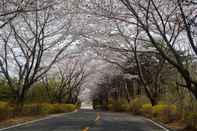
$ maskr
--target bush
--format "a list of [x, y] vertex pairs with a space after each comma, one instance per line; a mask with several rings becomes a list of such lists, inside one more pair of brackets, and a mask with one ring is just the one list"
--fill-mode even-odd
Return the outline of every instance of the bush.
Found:
[[124, 108], [123, 110], [121, 101], [113, 101], [112, 105], [111, 109], [112, 107], [112, 111], [120, 112], [124, 111]]
[[162, 122], [167, 123], [171, 122], [177, 119], [177, 109], [175, 105], [161, 104], [157, 104], [159, 105], [153, 106], [153, 116], [157, 118]]
[[55, 104], [54, 107], [54, 109], [55, 107], [57, 112], [54, 113], [57, 113], [70, 112], [74, 111], [76, 108], [76, 106], [72, 104]]
[[76, 108], [76, 106], [72, 104], [53, 104], [43, 103], [41, 104], [31, 104], [25, 105], [23, 111], [23, 115], [41, 115], [48, 114], [61, 113], [74, 111]]
[[129, 105], [128, 101], [125, 99], [121, 99], [118, 101], [120, 106], [120, 111], [129, 111], [130, 106]]
[[54, 109], [55, 110], [54, 108], [54, 104], [44, 103], [42, 103], [41, 106], [41, 114], [50, 114], [55, 113]]
[[72, 104], [42, 104], [42, 111], [46, 114], [61, 113], [67, 112], [71, 112], [75, 110], [76, 108], [76, 106]]
[[187, 124], [189, 128], [197, 129], [197, 112], [189, 112], [185, 114], [185, 121]]
[[11, 116], [12, 116], [12, 110], [13, 110], [11, 106], [6, 102], [4, 102], [0, 101], [0, 121], [4, 120]]
[[121, 112], [126, 111], [130, 110], [129, 109], [129, 104], [126, 99], [121, 99], [116, 101], [110, 100], [110, 101], [107, 106], [107, 109], [111, 111]]
[[113, 104], [107, 104], [107, 109], [111, 111], [113, 111]]
[[108, 104], [111, 104], [115, 101], [111, 98], [108, 99]]
[[22, 114], [19, 115], [28, 115], [26, 116], [32, 115], [36, 115], [45, 114], [43, 110], [43, 105], [41, 104], [27, 104], [23, 107], [23, 111]]
[[142, 107], [142, 106], [144, 103], [140, 97], [138, 97], [136, 98], [129, 103], [129, 109], [132, 113], [136, 115], [140, 115], [141, 113], [141, 111], [140, 111]]
[[141, 113], [142, 112], [144, 116], [148, 117], [152, 117], [153, 112], [153, 108], [151, 104], [143, 104], [141, 109]]

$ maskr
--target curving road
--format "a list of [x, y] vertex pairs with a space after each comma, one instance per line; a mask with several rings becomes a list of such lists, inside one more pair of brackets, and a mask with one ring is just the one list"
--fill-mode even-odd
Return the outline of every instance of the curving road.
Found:
[[32, 123], [21, 125], [19, 126], [6, 129], [0, 129], [0, 131], [83, 131], [81, 130], [88, 131], [168, 131], [158, 125], [154, 124], [146, 119], [142, 117], [138, 117], [127, 114], [122, 113], [118, 113], [104, 112], [96, 113], [96, 111], [85, 110], [81, 110], [75, 113], [70, 113], [50, 118]]

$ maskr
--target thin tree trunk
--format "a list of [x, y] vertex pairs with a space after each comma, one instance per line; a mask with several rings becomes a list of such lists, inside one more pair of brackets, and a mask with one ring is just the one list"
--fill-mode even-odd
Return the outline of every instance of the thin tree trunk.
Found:
[[16, 109], [17, 113], [21, 112], [23, 109], [24, 105], [25, 93], [22, 93], [18, 95], [16, 99]]

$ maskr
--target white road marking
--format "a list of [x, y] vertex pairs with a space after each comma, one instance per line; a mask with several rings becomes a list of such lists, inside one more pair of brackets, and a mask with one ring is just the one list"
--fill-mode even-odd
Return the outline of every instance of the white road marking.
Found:
[[3, 128], [0, 129], [0, 131], [4, 131], [10, 129], [22, 126], [35, 123], [41, 121], [50, 119], [56, 117], [62, 116], [68, 114], [72, 114], [78, 111], [76, 109], [75, 111], [67, 113], [64, 113], [53, 115], [39, 119], [25, 122], [20, 124], [15, 125]]
[[158, 123], [150, 119], [146, 118], [145, 117], [146, 120], [152, 123], [157, 126], [166, 131], [170, 131], [170, 130]]

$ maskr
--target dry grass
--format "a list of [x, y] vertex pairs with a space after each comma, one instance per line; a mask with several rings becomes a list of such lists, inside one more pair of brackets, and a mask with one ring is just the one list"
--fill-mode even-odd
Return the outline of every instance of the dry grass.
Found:
[[186, 128], [186, 124], [182, 121], [177, 121], [170, 123], [166, 124], [166, 126], [172, 128], [170, 129], [180, 130], [184, 130]]

